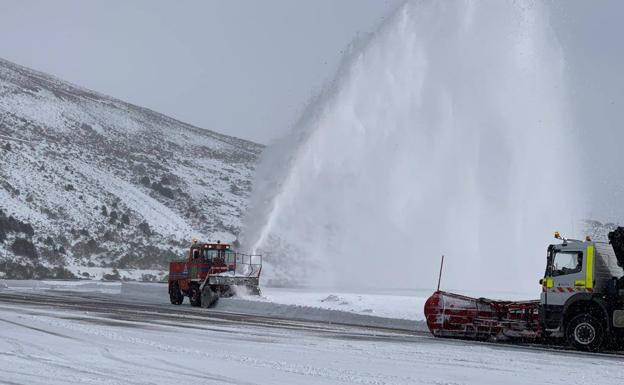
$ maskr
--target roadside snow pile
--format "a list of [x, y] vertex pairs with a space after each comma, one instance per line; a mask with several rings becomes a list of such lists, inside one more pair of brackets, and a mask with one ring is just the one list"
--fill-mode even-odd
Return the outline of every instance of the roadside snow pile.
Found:
[[424, 320], [423, 306], [430, 293], [419, 292], [411, 293], [386, 293], [382, 294], [352, 293], [317, 291], [309, 289], [262, 288], [262, 297], [248, 296], [243, 298], [247, 300], [270, 302], [278, 304], [300, 306], [368, 315], [386, 318], [420, 321]]
[[91, 280], [118, 281], [118, 280], [127, 281], [127, 280], [134, 281], [152, 282], [163, 281], [168, 272], [164, 270], [156, 269], [121, 269], [106, 267], [71, 266], [67, 266], [66, 269], [76, 276], [84, 279]]
[[51, 281], [44, 280], [40, 281], [36, 280], [7, 280], [0, 282], [0, 288], [4, 288], [9, 290], [26, 291], [40, 290], [43, 291], [62, 291], [83, 292], [87, 292], [107, 294], [120, 294], [121, 292], [122, 282], [82, 281], [78, 280], [74, 281]]
[[349, 303], [345, 301], [341, 301], [341, 298], [333, 294], [330, 294], [330, 295], [323, 299], [321, 299], [321, 302], [341, 302], [341, 304], [347, 304]]

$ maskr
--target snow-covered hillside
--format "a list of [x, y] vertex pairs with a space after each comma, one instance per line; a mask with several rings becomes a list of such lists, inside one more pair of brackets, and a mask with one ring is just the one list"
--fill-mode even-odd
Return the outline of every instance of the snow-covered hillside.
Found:
[[[240, 228], [240, 218], [246, 206], [256, 159], [263, 149], [261, 145], [191, 126], [150, 110], [129, 104], [70, 84], [55, 78], [0, 59], [0, 245], [5, 263], [0, 263], [0, 272], [15, 277], [67, 276], [64, 266], [77, 273], [83, 265], [85, 278], [88, 274], [86, 267], [133, 268], [159, 268], [193, 238], [233, 241]], [[6, 140], [6, 135], [24, 141]]]

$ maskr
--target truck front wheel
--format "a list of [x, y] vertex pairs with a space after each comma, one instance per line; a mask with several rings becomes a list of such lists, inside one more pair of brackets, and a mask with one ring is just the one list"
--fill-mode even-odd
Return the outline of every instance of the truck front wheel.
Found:
[[216, 292], [212, 290], [209, 286], [205, 286], [202, 292], [201, 305], [204, 308], [209, 308], [214, 306], [218, 300], [219, 298], [219, 293]]
[[605, 340], [604, 335], [605, 331], [601, 322], [596, 318], [588, 314], [581, 314], [571, 319], [566, 328], [566, 337], [570, 345], [578, 350], [594, 352], [600, 350]]
[[197, 285], [193, 285], [190, 289], [189, 294], [189, 299], [192, 306], [197, 307], [201, 306], [201, 293], [199, 288]]

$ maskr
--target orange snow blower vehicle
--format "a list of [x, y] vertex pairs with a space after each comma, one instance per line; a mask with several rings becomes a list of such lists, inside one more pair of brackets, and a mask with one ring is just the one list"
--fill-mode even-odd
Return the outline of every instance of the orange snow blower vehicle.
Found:
[[215, 243], [202, 243], [195, 240], [189, 249], [187, 259], [179, 261], [170, 262], [169, 269], [168, 290], [171, 303], [177, 305], [183, 304], [184, 297], [189, 297], [190, 305], [198, 307], [211, 307], [218, 301], [219, 297], [233, 295], [236, 288], [241, 288], [252, 294], [260, 295], [259, 279], [262, 268], [262, 256], [244, 254], [233, 251], [230, 244], [224, 244], [219, 241]]

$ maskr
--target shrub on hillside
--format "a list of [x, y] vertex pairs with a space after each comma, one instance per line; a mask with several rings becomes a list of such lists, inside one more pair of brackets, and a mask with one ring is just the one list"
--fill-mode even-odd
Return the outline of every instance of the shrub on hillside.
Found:
[[93, 255], [101, 253], [104, 251], [94, 239], [90, 239], [87, 241], [82, 241], [78, 242], [72, 246], [72, 254], [75, 256], [80, 258], [85, 257], [89, 257]]
[[67, 279], [73, 279], [77, 277], [60, 265], [51, 269], [39, 264], [35, 264], [33, 265], [9, 261], [2, 264], [6, 274], [6, 278], [11, 279], [44, 279], [48, 278]]
[[28, 223], [22, 221], [12, 216], [7, 217], [0, 209], [0, 231], [7, 233], [23, 233], [30, 237], [34, 236], [34, 230], [32, 226]]
[[121, 277], [118, 270], [117, 269], [113, 269], [112, 272], [112, 274], [104, 274], [102, 278], [103, 278], [103, 280], [113, 281], [117, 281], [121, 280]]
[[38, 259], [38, 254], [36, 248], [32, 242], [24, 238], [17, 237], [11, 246], [11, 250], [15, 255], [22, 256], [32, 259]]
[[151, 236], [151, 229], [149, 225], [146, 221], [145, 221], [138, 225], [138, 229], [146, 236]]
[[52, 269], [52, 273], [55, 279], [73, 279], [77, 277], [71, 272], [64, 267], [62, 266], [57, 266]]
[[163, 184], [154, 182], [153, 184], [152, 182], [151, 188], [156, 191], [160, 194], [170, 199], [174, 199], [174, 191], [170, 188], [164, 186]]

